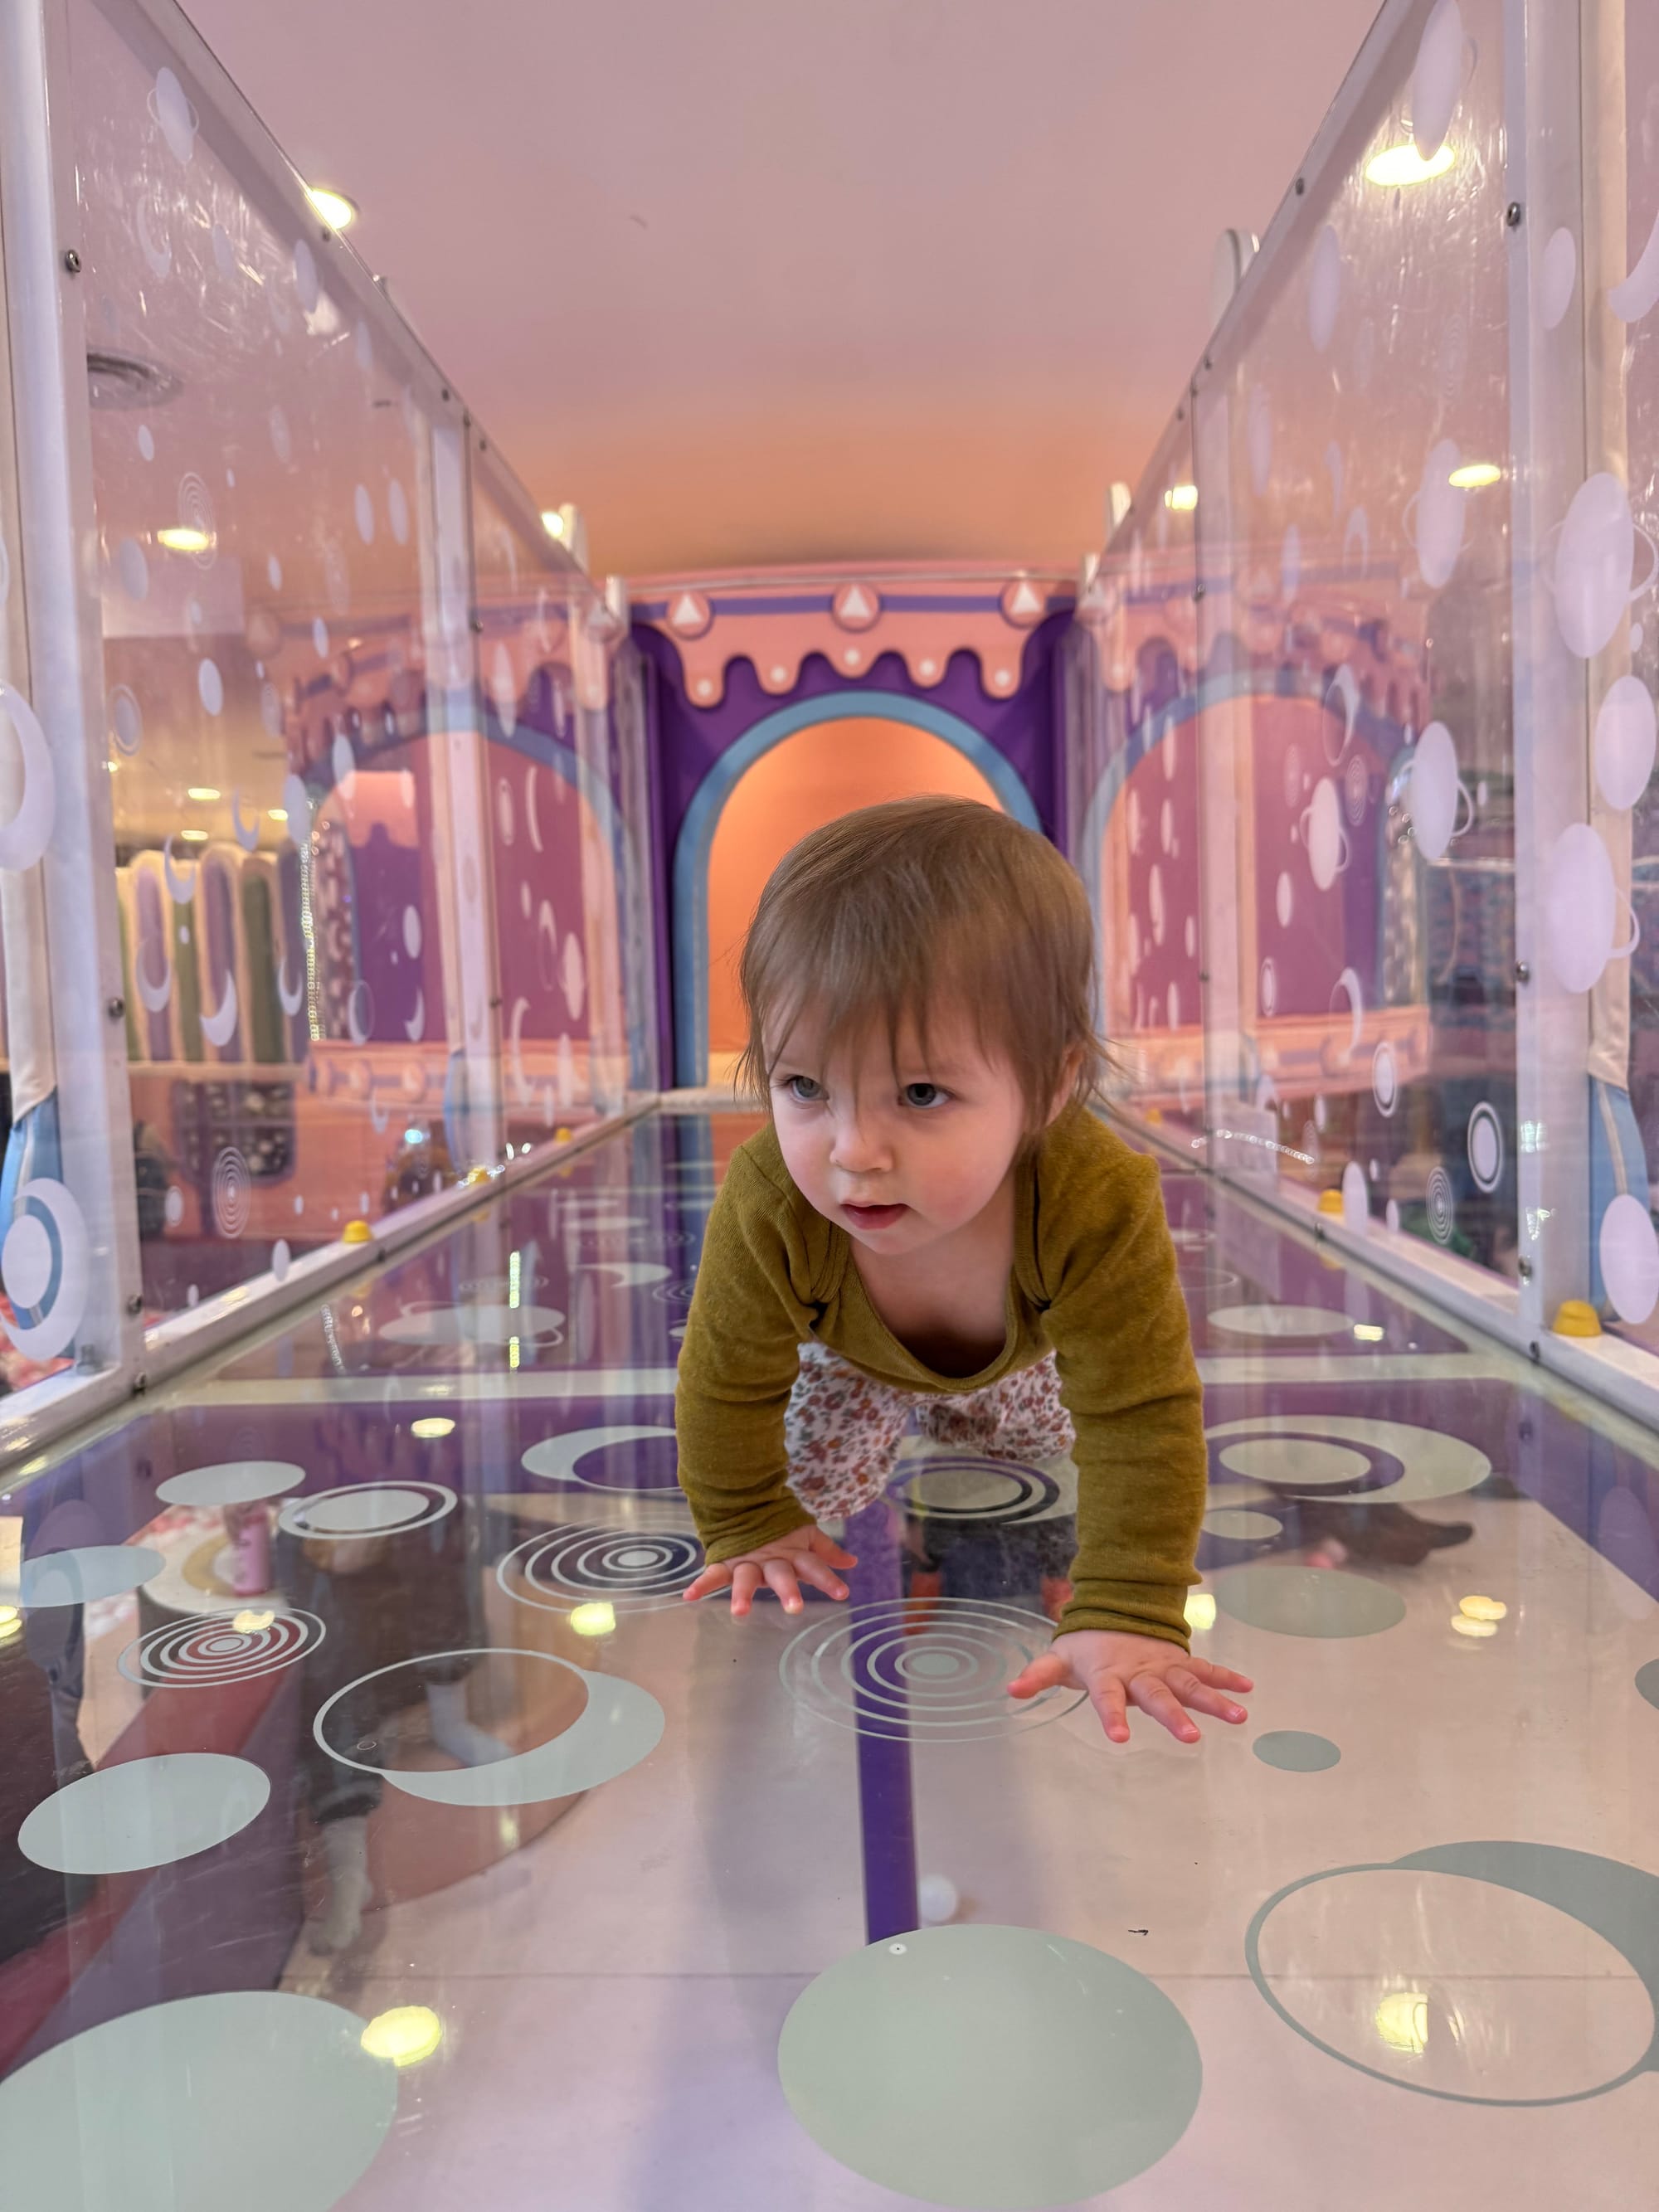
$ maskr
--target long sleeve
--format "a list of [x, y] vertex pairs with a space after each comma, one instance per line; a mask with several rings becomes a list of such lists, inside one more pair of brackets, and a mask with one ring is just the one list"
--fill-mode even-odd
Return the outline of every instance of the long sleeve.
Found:
[[1044, 1212], [1052, 1224], [1042, 1245], [1050, 1302], [1044, 1325], [1054, 1350], [1061, 1397], [1076, 1428], [1073, 1457], [1079, 1477], [1079, 1548], [1072, 1575], [1073, 1592], [1055, 1632], [1095, 1628], [1158, 1638], [1190, 1648], [1184, 1608], [1206, 1494], [1207, 1465], [1200, 1382], [1155, 1161], [1115, 1146], [1115, 1157], [1073, 1188], [1044, 1194]]
[[813, 1516], [788, 1487], [784, 1416], [799, 1368], [799, 1345], [811, 1333], [811, 1263], [801, 1228], [786, 1197], [739, 1152], [711, 1209], [678, 1367], [675, 1413], [679, 1478], [709, 1561], [719, 1562], [812, 1522]]

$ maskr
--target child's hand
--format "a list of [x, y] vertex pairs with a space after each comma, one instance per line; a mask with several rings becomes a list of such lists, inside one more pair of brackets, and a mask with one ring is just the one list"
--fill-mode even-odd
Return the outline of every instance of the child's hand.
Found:
[[1009, 1687], [1009, 1694], [1024, 1699], [1064, 1682], [1085, 1691], [1112, 1742], [1125, 1743], [1130, 1739], [1126, 1707], [1133, 1703], [1185, 1743], [1200, 1741], [1200, 1733], [1183, 1707], [1238, 1724], [1247, 1721], [1248, 1712], [1222, 1694], [1224, 1691], [1251, 1692], [1252, 1680], [1182, 1650], [1178, 1644], [1161, 1639], [1104, 1632], [1078, 1631], [1056, 1638], [1048, 1652], [1030, 1663]]
[[809, 1524], [750, 1552], [707, 1566], [683, 1595], [689, 1601], [730, 1585], [732, 1593], [730, 1611], [735, 1618], [749, 1613], [754, 1595], [763, 1581], [777, 1595], [787, 1613], [799, 1612], [803, 1604], [798, 1577], [809, 1583], [836, 1600], [845, 1599], [849, 1593], [834, 1570], [852, 1568], [858, 1561], [821, 1529]]

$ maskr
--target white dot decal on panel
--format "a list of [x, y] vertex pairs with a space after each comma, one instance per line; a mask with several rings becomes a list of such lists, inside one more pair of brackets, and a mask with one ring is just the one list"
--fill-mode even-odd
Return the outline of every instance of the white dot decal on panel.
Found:
[[1264, 1014], [1271, 1015], [1276, 1011], [1277, 983], [1276, 969], [1272, 957], [1262, 960], [1260, 975], [1260, 1003]]
[[1168, 855], [1172, 850], [1174, 841], [1173, 808], [1170, 801], [1166, 799], [1162, 804], [1160, 811], [1160, 845], [1164, 853]]
[[1544, 911], [1545, 933], [1553, 967], [1562, 985], [1570, 991], [1587, 991], [1595, 985], [1610, 957], [1632, 951], [1633, 944], [1613, 946], [1618, 898], [1612, 860], [1602, 840], [1589, 824], [1571, 824], [1557, 840], [1546, 861]]
[[1478, 1188], [1487, 1194], [1495, 1189], [1501, 1177], [1504, 1162], [1504, 1145], [1501, 1122], [1493, 1107], [1484, 1101], [1474, 1109], [1467, 1129], [1466, 1149], [1470, 1171]]
[[1357, 1162], [1349, 1161], [1344, 1170], [1341, 1183], [1342, 1213], [1345, 1225], [1352, 1231], [1362, 1231], [1368, 1226], [1370, 1217], [1369, 1200], [1364, 1171]]
[[1601, 471], [1591, 476], [1575, 494], [1556, 542], [1553, 575], [1557, 622], [1568, 648], [1581, 659], [1590, 659], [1610, 642], [1632, 600], [1651, 586], [1656, 556], [1653, 540], [1644, 532], [1639, 534], [1647, 561], [1646, 574], [1634, 589], [1632, 583], [1638, 536], [1625, 486], [1612, 472]]
[[319, 615], [313, 620], [312, 635], [313, 648], [319, 660], [328, 659], [331, 647], [330, 634], [326, 624]]
[[1383, 1116], [1392, 1116], [1398, 1102], [1399, 1088], [1395, 1058], [1392, 1045], [1385, 1039], [1377, 1044], [1373, 1055], [1372, 1070], [1372, 1087], [1375, 1102]]
[[202, 705], [210, 715], [216, 717], [222, 712], [224, 702], [224, 691], [222, 679], [216, 662], [205, 658], [198, 666], [198, 686]]
[[1641, 797], [1652, 773], [1656, 754], [1656, 709], [1652, 696], [1638, 677], [1626, 673], [1612, 683], [1598, 711], [1595, 731], [1594, 754], [1597, 786], [1605, 801], [1614, 809], [1625, 810], [1633, 807]]
[[1545, 330], [1557, 329], [1565, 316], [1576, 287], [1577, 259], [1577, 245], [1572, 231], [1560, 227], [1551, 234], [1540, 257], [1538, 276], [1537, 294], [1540, 319]]
[[1602, 1218], [1598, 1236], [1598, 1255], [1606, 1291], [1620, 1319], [1633, 1324], [1645, 1321], [1659, 1302], [1659, 1242], [1645, 1203], [1632, 1194], [1622, 1194], [1613, 1199]]
[[1299, 824], [1316, 888], [1328, 890], [1349, 862], [1349, 847], [1335, 783], [1328, 777], [1322, 777], [1316, 786]]
[[1468, 797], [1460, 780], [1455, 743], [1444, 725], [1435, 720], [1424, 731], [1413, 754], [1410, 767], [1409, 799], [1414, 842], [1427, 860], [1438, 860], [1444, 854], [1455, 834], [1459, 799]]
[[1150, 872], [1148, 884], [1148, 906], [1152, 939], [1155, 944], [1161, 946], [1164, 939], [1166, 922], [1166, 914], [1161, 872], [1155, 863]]
[[1281, 928], [1289, 928], [1293, 915], [1293, 888], [1288, 872], [1281, 872], [1277, 880], [1275, 897], [1275, 904], [1277, 917]]
[[407, 496], [400, 482], [393, 479], [387, 489], [386, 500], [388, 520], [394, 540], [400, 545], [406, 544], [410, 537], [410, 518]]
[[366, 486], [358, 484], [354, 494], [354, 516], [358, 534], [365, 545], [371, 544], [374, 539], [376, 526], [373, 501]]
[[1187, 919], [1184, 927], [1184, 945], [1187, 957], [1190, 959], [1196, 956], [1196, 928], [1195, 919], [1189, 915]]
[[155, 445], [153, 434], [147, 423], [139, 427], [137, 441], [141, 456], [146, 462], [154, 460], [155, 451]]
[[1472, 59], [1457, 0], [1436, 0], [1421, 34], [1412, 79], [1411, 100], [1413, 140], [1420, 160], [1431, 161], [1444, 142], [1462, 90], [1465, 75]]
[[157, 76], [149, 106], [170, 151], [182, 165], [191, 159], [198, 125], [196, 115], [176, 74], [169, 68], [161, 68]]
[[1408, 508], [1408, 521], [1424, 580], [1437, 590], [1449, 581], [1462, 548], [1468, 491], [1449, 480], [1462, 465], [1462, 454], [1455, 442], [1446, 439], [1436, 444], [1426, 459], [1414, 500]]
[[1342, 270], [1341, 246], [1334, 228], [1328, 222], [1319, 232], [1310, 263], [1308, 303], [1308, 326], [1310, 339], [1316, 353], [1325, 353], [1334, 333], [1340, 297]]

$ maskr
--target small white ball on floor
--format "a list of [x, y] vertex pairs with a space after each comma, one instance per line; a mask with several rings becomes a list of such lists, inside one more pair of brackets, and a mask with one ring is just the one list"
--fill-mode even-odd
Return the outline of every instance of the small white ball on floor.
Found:
[[918, 1883], [918, 1904], [924, 1924], [937, 1925], [950, 1922], [957, 1911], [960, 1901], [957, 1888], [948, 1877], [942, 1875], [925, 1875]]

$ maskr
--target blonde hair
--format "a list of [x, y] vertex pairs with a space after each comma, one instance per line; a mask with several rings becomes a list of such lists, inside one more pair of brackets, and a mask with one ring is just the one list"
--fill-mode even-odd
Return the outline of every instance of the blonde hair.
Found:
[[1026, 1109], [1021, 1152], [1039, 1141], [1072, 1051], [1079, 1054], [1072, 1097], [1083, 1104], [1098, 1092], [1109, 1064], [1109, 1048], [1095, 1030], [1095, 927], [1078, 873], [1048, 840], [989, 805], [960, 797], [930, 795], [884, 802], [848, 812], [807, 835], [782, 858], [764, 887], [742, 950], [738, 977], [749, 1036], [734, 1075], [738, 1090], [770, 1111], [770, 1079], [794, 1025], [808, 1005], [823, 1018], [824, 1054], [884, 1021], [896, 1074], [899, 1027], [908, 1014], [927, 1053], [929, 1008], [954, 995], [971, 1017], [981, 1054], [1006, 1061], [1018, 1079]]

